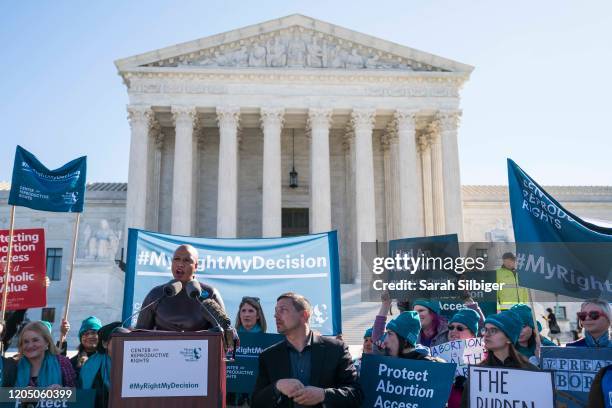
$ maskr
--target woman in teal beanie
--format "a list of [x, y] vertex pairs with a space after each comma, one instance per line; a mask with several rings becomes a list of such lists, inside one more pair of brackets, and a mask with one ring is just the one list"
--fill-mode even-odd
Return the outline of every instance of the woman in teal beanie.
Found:
[[79, 341], [78, 351], [76, 355], [70, 359], [72, 365], [78, 375], [85, 361], [95, 353], [98, 342], [98, 332], [102, 326], [100, 319], [94, 316], [90, 316], [82, 321], [81, 326], [78, 333]]
[[448, 341], [447, 321], [440, 315], [440, 301], [434, 300], [416, 299], [413, 304], [413, 310], [418, 313], [421, 324], [421, 330], [419, 336], [419, 343], [428, 347], [439, 345]]
[[418, 338], [421, 327], [419, 315], [416, 311], [407, 311], [401, 313], [387, 324], [382, 346], [386, 356], [408, 359], [438, 361], [443, 363], [443, 360], [429, 356], [429, 349], [418, 344]]
[[109, 398], [111, 363], [111, 351], [110, 347], [111, 335], [116, 331], [121, 331], [121, 322], [114, 322], [101, 327], [98, 332], [99, 341], [96, 348], [96, 353], [89, 357], [82, 367], [80, 373], [79, 380], [79, 384], [82, 389], [93, 389], [96, 391], [95, 404], [95, 408], [104, 408], [108, 406]]
[[[522, 327], [522, 322], [516, 313], [509, 311], [502, 311], [485, 319], [483, 331], [485, 348], [487, 349], [487, 358], [477, 365], [491, 367], [504, 367], [534, 370], [539, 370], [539, 368], [532, 364], [521, 354], [515, 349], [514, 345], [518, 340]], [[463, 391], [461, 407], [469, 408], [469, 378]]]
[[[515, 304], [510, 310], [518, 315], [523, 325], [518, 339], [515, 345], [516, 349], [523, 355], [535, 363], [537, 363], [537, 357], [535, 360], [536, 342], [535, 328], [533, 320], [531, 307], [525, 304]], [[540, 336], [541, 346], [556, 346], [552, 341], [541, 335]], [[538, 327], [538, 331], [541, 332], [542, 328], [541, 324], [537, 321]]]
[[476, 311], [471, 309], [462, 309], [455, 313], [449, 322], [448, 327], [448, 340], [450, 341], [474, 338], [479, 333], [478, 328], [480, 317]]

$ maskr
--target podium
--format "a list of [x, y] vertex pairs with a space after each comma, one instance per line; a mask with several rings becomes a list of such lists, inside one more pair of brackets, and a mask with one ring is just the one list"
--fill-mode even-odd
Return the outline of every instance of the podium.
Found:
[[111, 341], [112, 365], [111, 370], [110, 407], [117, 408], [145, 407], [149, 408], [164, 407], [179, 407], [183, 408], [194, 407], [225, 407], [226, 371], [222, 334], [208, 331], [194, 332], [137, 331], [129, 333], [114, 333]]

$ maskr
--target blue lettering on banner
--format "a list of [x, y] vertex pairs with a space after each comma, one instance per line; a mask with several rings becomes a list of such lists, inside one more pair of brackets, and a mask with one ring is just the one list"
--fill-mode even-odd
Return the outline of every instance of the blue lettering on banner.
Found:
[[[141, 307], [140, 303], [153, 287], [165, 283], [172, 278], [171, 263], [173, 252], [181, 244], [192, 244], [199, 252], [196, 278], [217, 288], [222, 295], [228, 316], [234, 317], [243, 296], [258, 296], [267, 321], [274, 322], [274, 310], [277, 297], [282, 293], [292, 291], [302, 294], [311, 302], [313, 310], [310, 322], [310, 327], [324, 335], [336, 335], [341, 332], [340, 286], [337, 236], [336, 231], [295, 237], [256, 239], [227, 239], [184, 237], [139, 230], [129, 229], [128, 254], [123, 310], [124, 320]], [[275, 328], [272, 323], [268, 328], [268, 332], [274, 332]]]

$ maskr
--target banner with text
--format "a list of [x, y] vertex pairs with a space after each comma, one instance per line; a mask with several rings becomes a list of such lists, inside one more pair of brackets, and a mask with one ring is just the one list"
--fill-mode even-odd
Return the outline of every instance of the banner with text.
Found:
[[240, 345], [236, 350], [235, 361], [226, 363], [226, 386], [227, 392], [242, 393], [252, 393], [258, 373], [258, 358], [262, 351], [271, 346], [279, 342], [284, 340], [284, 336], [279, 334], [265, 333], [239, 333], [240, 341]]
[[542, 347], [541, 356], [541, 368], [545, 370], [552, 370], [554, 377], [557, 402], [569, 408], [579, 408], [587, 406], [588, 396], [593, 379], [600, 369], [612, 363], [612, 348], [555, 347]]
[[[46, 266], [45, 234], [44, 229], [38, 228], [36, 229], [14, 229], [13, 234], [13, 242], [10, 279], [8, 289], [7, 310], [16, 310], [40, 307], [46, 306], [46, 288], [45, 284]], [[9, 230], [0, 230], [0, 294], [4, 289], [4, 273], [8, 256]]]
[[359, 380], [365, 397], [362, 407], [378, 407], [382, 408], [391, 407], [418, 408], [445, 408], [454, 378], [456, 365], [451, 363], [442, 363], [423, 360], [413, 360], [374, 355], [363, 354]]
[[517, 251], [516, 264], [520, 286], [526, 287], [581, 299], [598, 298], [612, 301], [612, 229], [599, 226], [581, 219], [566, 209], [518, 166], [508, 158], [509, 197]]
[[54, 170], [50, 170], [44, 165], [31, 153], [17, 145], [15, 156], [10, 193], [8, 203], [9, 205], [22, 206], [37, 210], [57, 212], [83, 212], [86, 183], [86, 156], [75, 159]]
[[552, 375], [550, 372], [525, 370], [471, 365], [469, 369], [469, 391], [470, 399], [469, 403], [471, 408], [512, 407], [523, 407], [554, 408], [554, 401]]
[[234, 317], [243, 296], [258, 296], [267, 321], [274, 322], [274, 311], [277, 297], [282, 293], [292, 291], [304, 295], [312, 304], [311, 328], [326, 336], [341, 333], [340, 277], [339, 272], [337, 236], [335, 231], [295, 237], [258, 239], [225, 239], [186, 237], [129, 229], [127, 269], [123, 310], [123, 319], [127, 318], [141, 307], [141, 303], [149, 291], [155, 286], [163, 284], [172, 279], [171, 267], [173, 251], [181, 244], [191, 244], [200, 252], [196, 276], [199, 280], [213, 286], [219, 290], [223, 298], [228, 316]]
[[469, 339], [452, 341], [431, 347], [430, 350], [432, 356], [441, 358], [447, 362], [457, 364], [455, 376], [461, 376], [468, 377], [468, 365], [475, 365], [486, 359], [486, 352], [484, 348], [484, 339], [478, 337]]

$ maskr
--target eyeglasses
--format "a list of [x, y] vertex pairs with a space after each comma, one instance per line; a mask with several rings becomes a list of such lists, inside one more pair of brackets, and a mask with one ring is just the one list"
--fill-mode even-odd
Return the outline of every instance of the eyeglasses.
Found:
[[485, 328], [481, 329], [481, 334], [484, 335], [496, 335], [499, 331], [500, 330], [496, 327], [491, 327], [489, 328]]
[[586, 321], [588, 316], [591, 320], [597, 320], [604, 315], [601, 312], [597, 311], [591, 311], [589, 312], [579, 312], [578, 311], [577, 316], [580, 321]]
[[246, 296], [242, 298], [241, 302], [249, 301], [250, 300], [258, 303], [260, 302], [260, 298], [258, 297], [254, 297]]
[[455, 330], [459, 332], [466, 330], [466, 328], [462, 326], [456, 325], [449, 325], [448, 328], [449, 331], [453, 331]]

